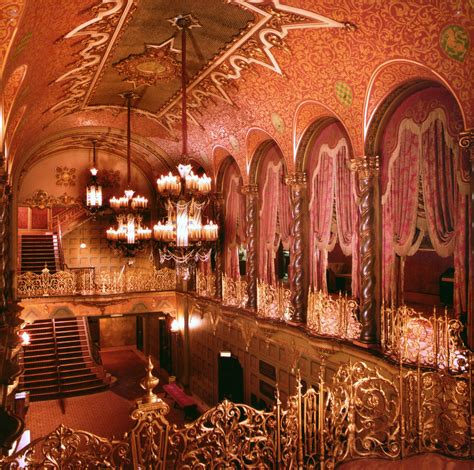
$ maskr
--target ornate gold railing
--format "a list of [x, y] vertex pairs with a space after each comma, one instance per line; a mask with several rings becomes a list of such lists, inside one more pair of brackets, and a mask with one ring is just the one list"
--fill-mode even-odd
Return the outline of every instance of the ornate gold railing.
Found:
[[246, 281], [240, 278], [238, 279], [233, 279], [224, 274], [223, 273], [222, 280], [222, 303], [223, 305], [241, 308], [245, 308], [248, 300], [247, 283]]
[[419, 360], [424, 365], [440, 368], [448, 368], [454, 371], [463, 371], [467, 367], [468, 351], [460, 336], [464, 325], [457, 319], [449, 319], [445, 309], [444, 315], [438, 315], [435, 307], [431, 316], [424, 315], [411, 308], [404, 306], [396, 308], [382, 306], [381, 317], [381, 345], [385, 353], [407, 362], [415, 363]]
[[417, 369], [405, 371], [401, 365], [397, 375], [390, 377], [362, 362], [342, 364], [329, 383], [325, 381], [325, 359], [323, 358], [316, 386], [303, 392], [302, 381], [298, 378], [297, 391], [283, 408], [277, 391], [275, 407], [270, 411], [259, 411], [249, 406], [225, 401], [208, 411], [194, 422], [181, 428], [171, 426], [166, 417], [170, 407], [152, 391], [159, 382], [152, 374], [153, 365], [149, 359], [146, 376], [141, 383], [147, 393], [132, 409], [133, 428], [121, 439], [106, 439], [84, 431], [77, 431], [61, 426], [46, 437], [35, 440], [26, 447], [0, 461], [0, 468], [190, 468], [279, 468], [283, 469], [308, 468], [333, 469], [341, 462], [363, 458], [382, 458], [392, 460], [427, 452], [437, 452], [451, 457], [464, 458], [471, 456], [470, 402], [472, 391], [469, 374], [452, 375], [444, 371], [422, 371], [419, 363]]
[[358, 305], [356, 301], [340, 294], [336, 299], [321, 291], [315, 291], [310, 288], [308, 294], [307, 321], [307, 328], [314, 334], [331, 336], [340, 338], [351, 339], [351, 340], [360, 338], [361, 325], [357, 317]]
[[196, 292], [199, 296], [203, 297], [214, 298], [216, 294], [216, 278], [215, 274], [211, 273], [206, 274], [197, 270], [196, 277]]
[[17, 278], [17, 295], [22, 298], [48, 296], [59, 296], [80, 294], [87, 295], [102, 295], [122, 293], [176, 290], [176, 276], [174, 270], [167, 268], [160, 269], [130, 268], [119, 271], [103, 271], [97, 272], [93, 269], [87, 268], [77, 270], [59, 271], [52, 274], [46, 266], [40, 275], [28, 271]]
[[283, 321], [289, 321], [293, 317], [294, 309], [291, 302], [291, 291], [282, 286], [283, 285], [273, 286], [269, 285], [262, 281], [258, 280], [257, 289], [257, 315], [261, 318]]

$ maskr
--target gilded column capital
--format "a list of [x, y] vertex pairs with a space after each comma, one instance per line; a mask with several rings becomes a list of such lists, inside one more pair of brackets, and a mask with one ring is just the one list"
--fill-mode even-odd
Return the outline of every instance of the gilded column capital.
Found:
[[350, 169], [358, 174], [359, 178], [365, 180], [373, 178], [378, 176], [379, 170], [379, 162], [380, 160], [378, 156], [363, 156], [358, 158], [350, 160]]
[[300, 189], [302, 189], [306, 187], [307, 180], [306, 176], [306, 172], [302, 171], [292, 173], [288, 174], [285, 178], [285, 184], [292, 187]]
[[246, 184], [248, 185], [243, 185], [241, 188], [242, 193], [246, 195], [253, 196], [257, 196], [258, 194], [258, 185], [256, 184]]
[[473, 149], [474, 147], [474, 128], [471, 128], [464, 131], [459, 134], [459, 146], [464, 149]]

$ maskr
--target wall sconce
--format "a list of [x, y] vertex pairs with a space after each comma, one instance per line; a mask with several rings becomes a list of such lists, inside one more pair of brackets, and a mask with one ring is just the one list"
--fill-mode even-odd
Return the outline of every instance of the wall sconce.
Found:
[[175, 318], [174, 318], [171, 323], [170, 327], [170, 331], [174, 333], [176, 333], [180, 331], [180, 326], [179, 321]]
[[27, 346], [29, 345], [31, 341], [30, 336], [27, 331], [21, 331], [20, 330], [19, 335], [22, 341], [21, 345], [23, 346]]

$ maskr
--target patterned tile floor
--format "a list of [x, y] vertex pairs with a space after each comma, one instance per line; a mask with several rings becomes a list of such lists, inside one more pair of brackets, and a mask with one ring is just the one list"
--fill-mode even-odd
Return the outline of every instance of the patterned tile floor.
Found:
[[[103, 366], [117, 379], [107, 391], [93, 394], [67, 398], [61, 401], [55, 400], [31, 402], [26, 419], [26, 428], [31, 430], [31, 440], [45, 435], [53, 431], [61, 424], [76, 429], [85, 430], [104, 437], [113, 437], [121, 438], [125, 432], [129, 430], [132, 424], [129, 413], [135, 403], [135, 399], [144, 395], [143, 389], [139, 386], [139, 382], [145, 375], [145, 360], [133, 350], [120, 350], [102, 352]], [[184, 414], [182, 410], [174, 407], [172, 401], [167, 398], [165, 400], [170, 406], [170, 413], [166, 416], [170, 423], [184, 424]], [[160, 384], [155, 390], [162, 398], [164, 394]], [[159, 376], [161, 382], [166, 379], [155, 369], [154, 374]]]

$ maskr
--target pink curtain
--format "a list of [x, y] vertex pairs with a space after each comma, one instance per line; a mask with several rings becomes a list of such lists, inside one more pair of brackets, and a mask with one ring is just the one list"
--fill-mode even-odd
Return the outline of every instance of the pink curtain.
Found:
[[[419, 173], [419, 161], [420, 141], [417, 130], [410, 121], [404, 121], [400, 127], [398, 145], [390, 157], [388, 168], [389, 173], [387, 191], [382, 197], [384, 226], [383, 239], [383, 287], [384, 299], [388, 302], [396, 300], [400, 301], [400, 294], [403, 290], [403, 276], [396, 278], [397, 271], [403, 273], [404, 258], [412, 252], [416, 229], [418, 205]], [[395, 254], [401, 258], [401, 265], [400, 270], [396, 269], [397, 265]]]
[[224, 202], [225, 212], [224, 216], [225, 230], [224, 242], [225, 264], [225, 273], [234, 279], [236, 279], [240, 276], [238, 251], [240, 245], [245, 241], [245, 198], [241, 193], [241, 180], [239, 168], [234, 162], [227, 170], [224, 180]]
[[356, 230], [358, 221], [358, 213], [355, 200], [354, 187], [355, 189], [355, 177], [354, 173], [350, 171], [348, 164], [350, 159], [345, 139], [342, 139], [337, 146], [338, 150], [336, 156], [335, 200], [336, 208], [336, 216], [338, 240], [342, 251], [345, 256], [352, 256], [351, 290], [353, 296], [359, 296], [358, 248], [358, 231]]
[[282, 157], [277, 148], [273, 146], [267, 153], [260, 167], [258, 183], [260, 200], [259, 225], [259, 255], [258, 272], [259, 278], [269, 284], [276, 284], [275, 261], [276, 252], [281, 241], [286, 249], [291, 245], [290, 227], [291, 216], [289, 192], [284, 182], [284, 173]]
[[430, 116], [434, 117], [422, 134], [423, 190], [427, 223], [431, 242], [438, 255], [444, 257], [454, 254], [455, 280], [455, 311], [459, 313], [467, 310], [467, 262], [466, 258], [467, 248], [467, 204], [466, 191], [458, 190], [463, 188], [463, 170], [464, 162], [460, 161], [464, 154], [460, 152], [454, 139], [449, 135], [444, 114], [439, 110], [435, 110]]
[[[465, 155], [459, 151], [455, 138], [451, 135], [445, 111], [438, 107], [430, 111], [421, 122], [416, 122], [411, 118], [400, 119], [397, 130], [397, 146], [390, 155], [382, 177], [386, 184], [386, 189], [382, 198], [383, 212], [383, 296], [385, 301], [400, 300], [400, 293], [404, 290], [403, 279], [405, 257], [412, 255], [417, 251], [422, 238], [427, 230], [432, 244], [437, 254], [443, 257], [454, 255], [455, 279], [455, 310], [457, 314], [467, 309], [467, 241], [469, 210], [469, 186], [466, 169], [468, 165]], [[425, 217], [419, 210], [419, 202], [423, 202]], [[421, 183], [423, 199], [419, 201], [419, 191]]]
[[327, 291], [327, 286], [326, 273], [328, 261], [328, 253], [334, 245], [335, 239], [331, 232], [334, 204], [335, 170], [334, 160], [329, 154], [327, 150], [323, 150], [325, 146], [319, 152], [319, 159], [311, 177], [309, 210], [310, 214], [310, 242], [312, 246], [310, 262], [310, 281], [312, 286], [316, 289]]

